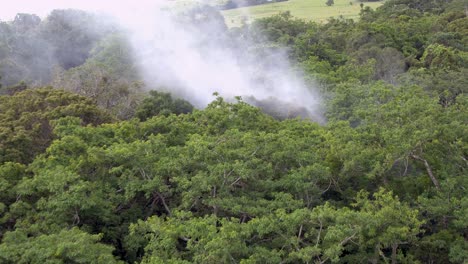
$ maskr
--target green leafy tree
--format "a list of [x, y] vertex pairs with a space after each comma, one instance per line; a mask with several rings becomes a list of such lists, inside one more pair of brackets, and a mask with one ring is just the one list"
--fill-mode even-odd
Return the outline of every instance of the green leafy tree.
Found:
[[[356, 200], [355, 209], [347, 208], [336, 208], [327, 203], [312, 210], [306, 208], [294, 210], [278, 209], [259, 217], [255, 217], [246, 223], [236, 218], [220, 218], [213, 215], [202, 217], [196, 217], [189, 212], [178, 212], [166, 219], [155, 216], [131, 226], [129, 240], [144, 245], [146, 254], [143, 258], [143, 263], [165, 262], [182, 262], [211, 263], [226, 262], [255, 263], [272, 260], [291, 263], [329, 262], [351, 261], [366, 259], [370, 261], [403, 261], [412, 258], [398, 251], [398, 246], [416, 240], [419, 229], [423, 222], [418, 219], [418, 212], [403, 204], [391, 193], [381, 190], [374, 194], [374, 199], [369, 199], [365, 192], [360, 193]], [[384, 253], [387, 249], [391, 249], [389, 253]], [[342, 260], [342, 254], [348, 252]]]
[[121, 263], [112, 254], [113, 247], [100, 243], [101, 235], [91, 235], [76, 228], [68, 230], [62, 230], [58, 233], [47, 235], [41, 235], [34, 237], [28, 236], [28, 234], [19, 230], [6, 235], [0, 247], [0, 261], [7, 263]]
[[127, 119], [133, 117], [135, 113], [135, 109], [142, 96], [142, 85], [139, 81], [140, 78], [137, 72], [135, 63], [132, 58], [130, 47], [124, 37], [118, 34], [108, 35], [108, 36], [97, 43], [92, 50], [89, 51], [89, 57], [83, 63], [76, 67], [66, 70], [58, 70], [55, 74], [52, 84], [56, 87], [60, 87], [66, 90], [92, 99], [98, 106], [107, 110], [116, 116], [121, 119]]
[[36, 155], [44, 151], [50, 143], [54, 137], [50, 123], [51, 120], [66, 116], [76, 116], [82, 119], [83, 124], [98, 124], [112, 120], [110, 116], [95, 106], [90, 100], [80, 96], [63, 91], [50, 88], [44, 88], [23, 91], [10, 96], [0, 96], [0, 164], [9, 161], [24, 163], [28, 163], [32, 161]]
[[193, 111], [193, 106], [188, 102], [182, 99], [173, 99], [170, 93], [160, 92], [154, 90], [149, 92], [149, 97], [145, 98], [139, 105], [136, 110], [135, 116], [144, 121], [147, 119], [157, 115], [181, 114], [185, 114], [189, 113]]

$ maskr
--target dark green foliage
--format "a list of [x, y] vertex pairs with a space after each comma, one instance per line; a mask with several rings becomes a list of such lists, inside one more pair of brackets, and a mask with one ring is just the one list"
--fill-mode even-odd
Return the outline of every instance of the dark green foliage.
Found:
[[193, 111], [193, 106], [188, 102], [182, 99], [173, 99], [170, 93], [160, 92], [154, 90], [149, 92], [149, 97], [145, 98], [139, 105], [136, 110], [135, 116], [144, 121], [152, 116], [163, 115], [176, 114], [176, 115], [189, 113]]
[[262, 42], [266, 41], [275, 42], [283, 44], [289, 45], [293, 43], [294, 39], [307, 30], [310, 24], [305, 22], [305, 21], [294, 18], [292, 16], [289, 12], [283, 12], [276, 16], [274, 16], [255, 21], [248, 29], [251, 32], [247, 35], [254, 38], [255, 42]]
[[56, 73], [53, 82], [53, 87], [60, 87], [66, 90], [91, 98], [100, 107], [107, 110], [112, 113], [120, 119], [127, 119], [134, 116], [135, 108], [140, 99], [142, 92], [140, 78], [130, 52], [130, 46], [122, 35], [114, 34], [102, 39], [90, 52], [90, 57], [84, 63], [79, 66], [66, 71], [60, 71]]
[[[48, 89], [24, 90], [25, 84], [3, 87], [0, 105], [0, 263], [112, 263], [119, 259], [130, 263], [466, 263], [468, 259], [468, 177], [468, 149], [466, 15], [461, 1], [429, 1], [389, 0], [378, 10], [363, 9], [360, 21], [333, 19], [323, 25], [295, 19], [286, 13], [263, 19], [223, 37], [253, 41], [258, 54], [285, 45], [296, 66], [304, 70], [308, 81], [319, 84], [326, 107], [327, 123], [322, 126], [307, 120], [291, 119], [277, 120], [238, 98], [234, 104], [218, 97], [203, 110], [196, 110], [186, 101], [172, 98], [169, 93], [151, 91], [134, 111], [137, 118], [109, 124], [102, 124], [111, 120], [88, 99], [64, 91]], [[139, 84], [132, 60], [125, 45], [118, 34], [100, 41], [84, 63], [57, 76], [55, 81], [78, 87], [91, 96], [99, 106], [111, 109], [126, 118], [132, 116], [138, 93], [129, 87]], [[27, 32], [41, 23], [35, 16], [20, 15], [15, 22], [17, 32]], [[187, 21], [203, 24], [206, 17], [192, 16]], [[11, 25], [0, 24], [0, 30], [11, 30]], [[94, 87], [88, 78], [100, 80]], [[205, 16], [214, 10], [205, 9]]]
[[24, 163], [28, 163], [34, 159], [34, 157], [46, 149], [54, 137], [50, 121], [65, 116], [75, 116], [81, 118], [84, 125], [89, 124], [98, 124], [111, 121], [111, 117], [95, 106], [89, 99], [63, 91], [50, 88], [41, 88], [22, 91], [10, 96], [0, 96], [0, 164], [9, 161]]
[[27, 85], [25, 82], [21, 82], [17, 84], [12, 86], [4, 87], [0, 87], [0, 95], [13, 95], [18, 92], [24, 91], [25, 90], [29, 87]]
[[120, 263], [112, 254], [112, 247], [98, 242], [101, 240], [100, 235], [91, 235], [76, 228], [68, 230], [63, 230], [56, 234], [48, 235], [42, 235], [34, 238], [28, 237], [26, 233], [18, 232], [8, 235], [4, 238], [4, 242], [0, 246], [0, 261], [3, 263], [100, 263], [104, 264], [111, 263]]
[[[185, 115], [159, 115], [144, 122], [130, 121], [93, 127], [81, 127], [79, 119], [68, 117], [55, 122], [55, 132], [58, 136], [44, 155], [37, 158], [29, 167], [33, 177], [24, 172], [24, 167], [11, 164], [4, 165], [5, 178], [14, 192], [7, 194], [10, 211], [6, 216], [20, 215], [21, 221], [16, 223], [16, 230], [7, 232], [9, 237], [19, 232], [31, 233], [33, 237], [54, 236], [64, 228], [76, 226], [87, 232], [103, 234], [102, 241], [116, 246], [115, 253], [129, 261], [141, 260], [145, 263], [158, 261], [221, 262], [234, 258], [235, 262], [274, 259], [292, 262], [310, 262], [318, 259], [351, 262], [357, 259], [411, 261], [413, 256], [420, 257], [419, 248], [433, 246], [417, 237], [423, 229], [431, 233], [446, 230], [438, 221], [448, 217], [453, 230], [464, 230], [464, 189], [455, 187], [467, 185], [463, 178], [463, 144], [456, 139], [463, 138], [463, 125], [449, 122], [464, 115], [452, 107], [444, 108], [415, 86], [392, 91], [392, 85], [379, 84], [362, 91], [367, 96], [357, 95], [348, 118], [359, 123], [355, 129], [342, 122], [332, 122], [324, 128], [306, 121], [294, 120], [276, 121], [241, 101], [233, 105], [219, 98], [204, 110]], [[460, 259], [463, 253], [463, 239], [455, 234], [455, 242], [448, 241], [439, 259]], [[417, 201], [437, 224], [426, 223], [418, 211], [401, 200]], [[427, 160], [441, 187], [434, 186], [420, 159]], [[381, 184], [394, 189], [401, 199], [377, 187]], [[360, 189], [374, 191], [374, 199], [368, 199], [368, 194]], [[411, 182], [421, 186], [412, 194]], [[450, 202], [443, 194], [451, 190]], [[19, 200], [12, 199], [15, 193], [23, 198]], [[408, 243], [416, 246], [408, 251]], [[35, 223], [36, 216], [43, 220]], [[26, 175], [21, 180], [16, 175]]]

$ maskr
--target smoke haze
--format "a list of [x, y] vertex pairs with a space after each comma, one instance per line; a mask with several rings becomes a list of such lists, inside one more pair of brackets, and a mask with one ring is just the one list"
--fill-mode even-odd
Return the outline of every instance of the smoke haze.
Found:
[[[214, 99], [212, 94], [216, 92], [228, 99], [241, 95], [245, 101], [263, 107], [273, 103], [276, 107], [275, 112], [283, 112], [285, 117], [291, 113], [298, 113], [302, 116], [323, 123], [319, 98], [312, 86], [305, 83], [299, 71], [293, 70], [283, 49], [279, 48], [265, 48], [253, 49], [256, 43], [249, 43], [250, 38], [232, 39], [229, 35], [223, 19], [214, 8], [199, 5], [193, 9], [175, 13], [174, 1], [141, 1], [137, 4], [119, 0], [118, 5], [113, 1], [49, 1], [35, 1], [23, 6], [29, 8], [17, 8], [16, 12], [24, 12], [37, 13], [42, 16], [54, 8], [75, 8], [91, 11], [103, 12], [116, 18], [128, 36], [141, 74], [147, 87], [166, 90], [193, 103], [197, 107], [202, 108]], [[3, 10], [0, 18], [4, 17], [5, 10]]]

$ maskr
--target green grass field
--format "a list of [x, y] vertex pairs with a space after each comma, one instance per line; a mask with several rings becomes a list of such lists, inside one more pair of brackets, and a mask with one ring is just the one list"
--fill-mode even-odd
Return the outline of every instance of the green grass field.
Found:
[[[328, 6], [325, 4], [326, 0], [290, 0], [286, 2], [273, 3], [249, 7], [226, 10], [222, 12], [228, 26], [233, 27], [240, 26], [243, 22], [248, 23], [256, 19], [271, 16], [286, 11], [290, 11], [293, 16], [310, 21], [325, 22], [331, 17], [337, 17], [342, 16], [346, 18], [358, 18], [360, 10], [360, 2], [355, 0], [334, 0], [335, 4], [332, 6]], [[367, 2], [363, 4], [374, 9], [382, 4], [382, 2]]]

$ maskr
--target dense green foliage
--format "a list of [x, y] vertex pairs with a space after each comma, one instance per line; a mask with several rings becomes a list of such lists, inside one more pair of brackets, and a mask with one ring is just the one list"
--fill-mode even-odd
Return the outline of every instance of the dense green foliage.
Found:
[[125, 56], [108, 56], [118, 45], [118, 35], [100, 42], [104, 50], [95, 49], [92, 57], [70, 71], [61, 74], [62, 82], [82, 82], [81, 87], [95, 89], [81, 79], [102, 66], [109, 84], [98, 86], [102, 96], [87, 98], [52, 88], [19, 91], [25, 87], [3, 87], [10, 95], [0, 96], [0, 263], [274, 263], [466, 263], [468, 259], [468, 160], [467, 36], [468, 19], [461, 0], [441, 1], [388, 0], [379, 10], [362, 9], [361, 21], [334, 19], [323, 25], [298, 20], [285, 13], [260, 20], [249, 26], [231, 31], [234, 46], [248, 38], [259, 50], [286, 45], [290, 57], [312, 82], [318, 82], [325, 97], [327, 123], [323, 125], [300, 119], [277, 120], [238, 98], [234, 104], [218, 97], [204, 110], [193, 110], [191, 104], [156, 91], [122, 116], [127, 120], [116, 122], [101, 108], [107, 108], [101, 98], [109, 98], [110, 104], [120, 98], [118, 87], [124, 83], [129, 92], [136, 78], [133, 67], [125, 68]]
[[151, 117], [159, 115], [180, 114], [185, 114], [189, 113], [193, 111], [193, 106], [188, 102], [182, 99], [173, 99], [170, 93], [161, 92], [155, 91], [150, 91], [149, 96], [142, 101], [138, 107], [135, 114], [136, 117], [143, 121]]
[[54, 137], [51, 126], [51, 121], [60, 117], [71, 116], [80, 117], [82, 125], [92, 124], [96, 125], [107, 122], [112, 120], [110, 116], [96, 106], [90, 99], [71, 93], [50, 88], [40, 88], [42, 89], [27, 90], [17, 93], [11, 96], [0, 96], [0, 164], [7, 162], [13, 162], [28, 163], [47, 148]]

